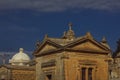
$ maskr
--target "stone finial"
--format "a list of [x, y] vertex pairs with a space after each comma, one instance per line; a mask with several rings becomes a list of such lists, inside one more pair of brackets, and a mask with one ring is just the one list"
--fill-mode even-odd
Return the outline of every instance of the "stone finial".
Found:
[[[102, 41], [101, 39], [101, 44], [108, 48], [109, 50], [110, 48], [110, 47], [108, 43], [107, 42], [106, 37], [103, 36]], [[110, 53], [107, 55], [110, 57], [113, 55]]]
[[105, 37], [103, 37], [101, 43], [101, 44], [105, 46], [109, 49], [110, 49], [110, 46], [109, 46]]
[[69, 26], [69, 30], [73, 30], [72, 29], [73, 24], [71, 22], [67, 25]]
[[19, 51], [21, 53], [23, 53], [24, 49], [22, 48], [20, 48]]
[[105, 37], [103, 37], [101, 42], [103, 43], [107, 43], [107, 41]]
[[66, 34], [66, 38], [70, 40], [73, 40], [75, 38], [75, 34], [73, 30], [72, 29], [72, 23], [69, 23], [69, 25], [68, 23], [69, 29]]
[[93, 37], [90, 32], [87, 32], [86, 35], [87, 38], [93, 39]]

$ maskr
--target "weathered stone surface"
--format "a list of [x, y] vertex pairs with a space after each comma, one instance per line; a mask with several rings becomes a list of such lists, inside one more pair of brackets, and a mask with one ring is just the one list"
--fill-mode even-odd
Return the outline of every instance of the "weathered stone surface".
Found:
[[[37, 51], [33, 54], [36, 56], [36, 63], [37, 61], [36, 68], [36, 80], [108, 80], [109, 78], [109, 61], [111, 61], [111, 51], [110, 49], [94, 39], [90, 33], [87, 33], [85, 36], [76, 38], [77, 37], [71, 38], [73, 39], [68, 39], [68, 34], [66, 38], [64, 33], [64, 38], [51, 38], [47, 37], [39, 47]], [[45, 46], [42, 46], [43, 45]]]

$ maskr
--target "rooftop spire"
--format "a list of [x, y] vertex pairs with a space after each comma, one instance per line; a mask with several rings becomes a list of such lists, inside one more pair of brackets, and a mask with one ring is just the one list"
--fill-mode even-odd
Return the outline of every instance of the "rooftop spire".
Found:
[[72, 26], [73, 24], [71, 22], [69, 24], [68, 23], [69, 29], [66, 34], [66, 38], [70, 40], [73, 40], [75, 38], [75, 34], [73, 30], [72, 31]]
[[71, 22], [67, 25], [69, 26], [69, 30], [73, 30], [72, 29], [73, 24]]

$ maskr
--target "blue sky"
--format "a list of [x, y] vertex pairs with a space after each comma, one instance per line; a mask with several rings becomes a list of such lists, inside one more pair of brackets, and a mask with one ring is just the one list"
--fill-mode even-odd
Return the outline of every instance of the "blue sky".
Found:
[[49, 37], [60, 37], [62, 36], [64, 31], [68, 30], [68, 23], [70, 22], [74, 23], [72, 28], [75, 32], [76, 36], [81, 36], [85, 35], [85, 33], [89, 31], [97, 41], [101, 41], [102, 37], [104, 36], [106, 37], [111, 48], [114, 51], [116, 47], [116, 42], [120, 37], [120, 0], [0, 0], [0, 48], [0, 52], [3, 53], [7, 52], [12, 54], [13, 52], [17, 52], [21, 46], [22, 47], [26, 50], [26, 51], [31, 52], [34, 50], [36, 41], [38, 40], [42, 41], [44, 37], [45, 34], [48, 34]]

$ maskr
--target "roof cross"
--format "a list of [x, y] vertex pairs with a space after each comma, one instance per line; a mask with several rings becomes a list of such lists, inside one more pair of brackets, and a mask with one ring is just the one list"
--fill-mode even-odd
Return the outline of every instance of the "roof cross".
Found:
[[73, 24], [71, 22], [67, 25], [69, 25], [69, 30], [73, 30], [72, 29]]

